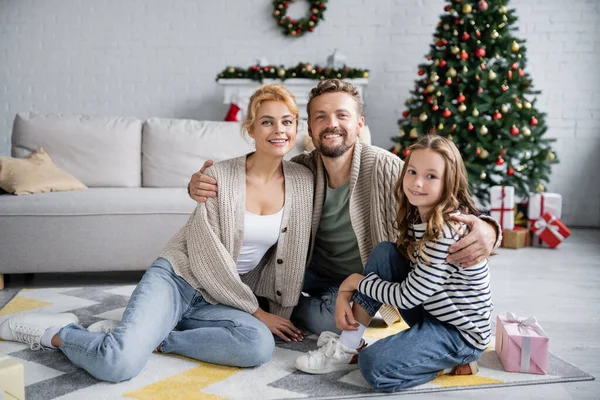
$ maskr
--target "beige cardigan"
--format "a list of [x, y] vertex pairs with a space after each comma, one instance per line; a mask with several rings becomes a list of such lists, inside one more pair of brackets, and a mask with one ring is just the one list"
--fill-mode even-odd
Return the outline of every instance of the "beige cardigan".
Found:
[[246, 198], [246, 155], [214, 164], [204, 173], [216, 179], [219, 184], [219, 196], [199, 204], [187, 223], [168, 243], [160, 255], [171, 263], [175, 272], [201, 293], [210, 304], [224, 304], [253, 314], [258, 308], [257, 296], [268, 298], [271, 313], [289, 318], [293, 308], [297, 303], [301, 292], [310, 238], [310, 220], [313, 210], [313, 174], [301, 165], [284, 161], [283, 165], [285, 180], [285, 199], [282, 223], [278, 242], [268, 251], [255, 269], [240, 277], [236, 265], [243, 239]]

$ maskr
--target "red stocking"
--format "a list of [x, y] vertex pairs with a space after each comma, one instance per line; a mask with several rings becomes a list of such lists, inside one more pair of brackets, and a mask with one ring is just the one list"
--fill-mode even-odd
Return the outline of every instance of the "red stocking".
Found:
[[239, 113], [241, 109], [235, 103], [231, 103], [230, 107], [225, 117], [224, 121], [230, 121], [239, 122], [238, 113]]

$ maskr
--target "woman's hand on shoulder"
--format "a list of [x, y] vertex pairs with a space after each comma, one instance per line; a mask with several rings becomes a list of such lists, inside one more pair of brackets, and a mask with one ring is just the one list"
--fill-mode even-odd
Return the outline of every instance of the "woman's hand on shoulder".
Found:
[[274, 314], [265, 311], [259, 308], [252, 315], [258, 319], [267, 326], [272, 333], [287, 342], [299, 342], [304, 340], [304, 333], [293, 325], [289, 320]]

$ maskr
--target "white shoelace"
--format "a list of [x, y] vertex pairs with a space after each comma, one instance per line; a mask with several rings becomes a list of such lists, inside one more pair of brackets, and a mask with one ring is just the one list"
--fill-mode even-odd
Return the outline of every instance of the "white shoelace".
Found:
[[32, 328], [26, 326], [20, 325], [11, 328], [14, 336], [14, 340], [20, 342], [29, 344], [30, 349], [34, 351], [40, 350], [44, 350], [44, 349], [40, 342], [43, 332], [41, 333]]

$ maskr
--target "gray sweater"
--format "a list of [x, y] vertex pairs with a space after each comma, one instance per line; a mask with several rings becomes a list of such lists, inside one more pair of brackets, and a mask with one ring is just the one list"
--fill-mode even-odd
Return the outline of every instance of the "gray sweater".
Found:
[[288, 319], [300, 296], [308, 251], [313, 207], [313, 174], [301, 165], [284, 161], [283, 165], [285, 180], [285, 199], [282, 222], [278, 242], [268, 251], [255, 269], [242, 276], [238, 275], [236, 264], [244, 236], [244, 218], [246, 202], [246, 155], [238, 158], [217, 163], [206, 170], [206, 174], [216, 179], [219, 184], [219, 196], [199, 204], [185, 226], [173, 237], [160, 254], [172, 264], [175, 272], [201, 293], [210, 304], [224, 304], [253, 314], [258, 308], [257, 296], [266, 298], [269, 302], [269, 311]]

